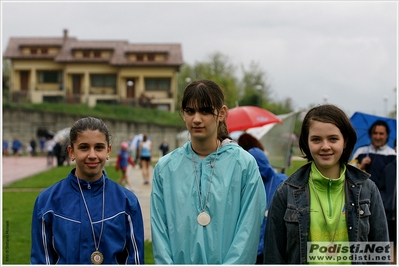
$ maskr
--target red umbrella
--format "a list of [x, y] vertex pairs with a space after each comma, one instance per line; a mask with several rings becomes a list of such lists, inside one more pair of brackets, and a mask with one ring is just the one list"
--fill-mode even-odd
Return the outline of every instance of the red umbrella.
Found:
[[228, 115], [226, 123], [227, 123], [228, 131], [231, 132], [242, 130], [246, 130], [250, 128], [259, 127], [272, 123], [280, 123], [283, 121], [272, 113], [264, 109], [254, 106], [240, 106], [231, 109], [228, 111]]

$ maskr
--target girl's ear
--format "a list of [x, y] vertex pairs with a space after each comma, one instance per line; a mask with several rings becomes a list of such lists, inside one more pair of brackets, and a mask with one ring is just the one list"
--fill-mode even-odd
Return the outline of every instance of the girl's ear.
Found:
[[112, 145], [109, 145], [107, 149], [107, 157], [111, 156], [110, 155], [110, 153], [112, 149]]
[[74, 151], [72, 147], [70, 146], [72, 145], [68, 145], [67, 149], [69, 156], [69, 158], [73, 161], [75, 160]]
[[225, 105], [224, 104], [220, 110], [219, 115], [219, 121], [224, 121], [227, 117], [228, 112], [227, 111], [227, 106]]

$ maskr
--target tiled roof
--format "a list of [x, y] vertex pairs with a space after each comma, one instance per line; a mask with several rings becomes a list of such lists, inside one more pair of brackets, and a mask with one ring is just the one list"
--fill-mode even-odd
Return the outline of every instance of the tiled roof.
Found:
[[[98, 41], [92, 40], [80, 41], [75, 38], [66, 36], [63, 38], [42, 38], [38, 37], [32, 38], [10, 38], [7, 48], [3, 56], [4, 58], [17, 59], [47, 59], [52, 58], [57, 62], [64, 63], [71, 62], [108, 62], [108, 64], [116, 66], [181, 66], [183, 63], [181, 44], [131, 44], [126, 41]], [[167, 54], [166, 61], [162, 62], [132, 62], [128, 60], [128, 55], [131, 53], [163, 53]], [[61, 48], [57, 55], [22, 55], [21, 48], [25, 46], [57, 46]], [[110, 59], [89, 58], [74, 58], [72, 52], [75, 50], [89, 50], [111, 50], [112, 52]]]

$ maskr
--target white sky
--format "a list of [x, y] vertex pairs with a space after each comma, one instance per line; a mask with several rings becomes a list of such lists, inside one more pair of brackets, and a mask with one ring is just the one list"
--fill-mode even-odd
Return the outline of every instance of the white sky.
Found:
[[325, 101], [339, 106], [350, 116], [357, 111], [382, 116], [393, 110], [397, 102], [397, 94], [394, 89], [398, 83], [398, 1], [363, 2], [359, 1], [275, 1], [215, 2], [147, 2], [11, 2], [1, 1], [2, 51], [4, 52], [10, 37], [61, 37], [64, 29], [68, 29], [69, 36], [84, 40], [126, 40], [132, 43], [181, 43], [183, 52], [183, 59], [187, 64], [208, 60], [210, 54], [220, 52], [229, 57], [232, 63], [237, 66], [239, 76], [241, 64], [248, 68], [251, 61], [258, 62], [267, 75], [274, 99], [282, 100], [288, 97], [292, 98], [295, 109], [305, 108], [312, 104], [319, 104]]

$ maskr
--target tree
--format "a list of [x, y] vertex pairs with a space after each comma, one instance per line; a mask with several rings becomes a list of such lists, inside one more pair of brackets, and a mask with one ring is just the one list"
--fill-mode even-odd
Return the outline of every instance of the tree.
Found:
[[259, 106], [268, 110], [275, 114], [289, 113], [293, 110], [292, 105], [292, 100], [287, 98], [280, 102], [272, 99], [271, 95], [272, 91], [267, 79], [266, 72], [262, 70], [259, 63], [255, 62], [251, 62], [247, 70], [243, 65], [241, 69], [243, 73], [241, 81], [236, 77], [236, 67], [230, 61], [229, 57], [219, 52], [210, 55], [206, 62], [197, 62], [192, 66], [185, 64], [181, 67], [178, 82], [178, 100], [180, 104], [183, 91], [189, 82], [200, 79], [209, 79], [214, 81], [220, 85], [224, 91], [226, 96], [226, 104], [228, 108], [232, 108], [238, 105], [242, 106], [246, 105]]
[[8, 59], [3, 59], [3, 63], [2, 82], [2, 88], [3, 96], [2, 94], [3, 99], [7, 99], [8, 100], [10, 92], [9, 91], [9, 87], [11, 68], [11, 61]]
[[270, 94], [270, 87], [267, 81], [266, 73], [260, 68], [259, 63], [251, 62], [248, 70], [246, 70], [245, 66], [242, 66], [243, 77], [241, 82], [241, 86], [242, 90], [239, 104], [242, 106], [247, 105], [264, 107], [270, 100], [269, 98]]
[[236, 101], [238, 101], [238, 96], [237, 79], [235, 76], [235, 68], [228, 57], [218, 52], [210, 55], [208, 61], [202, 62], [196, 62], [193, 67], [186, 64], [182, 67], [179, 80], [179, 89], [180, 95], [178, 98], [180, 102], [183, 91], [188, 83], [195, 80], [202, 79], [207, 79], [212, 80], [219, 84], [225, 92], [226, 100], [226, 105], [229, 107], [235, 106]]

